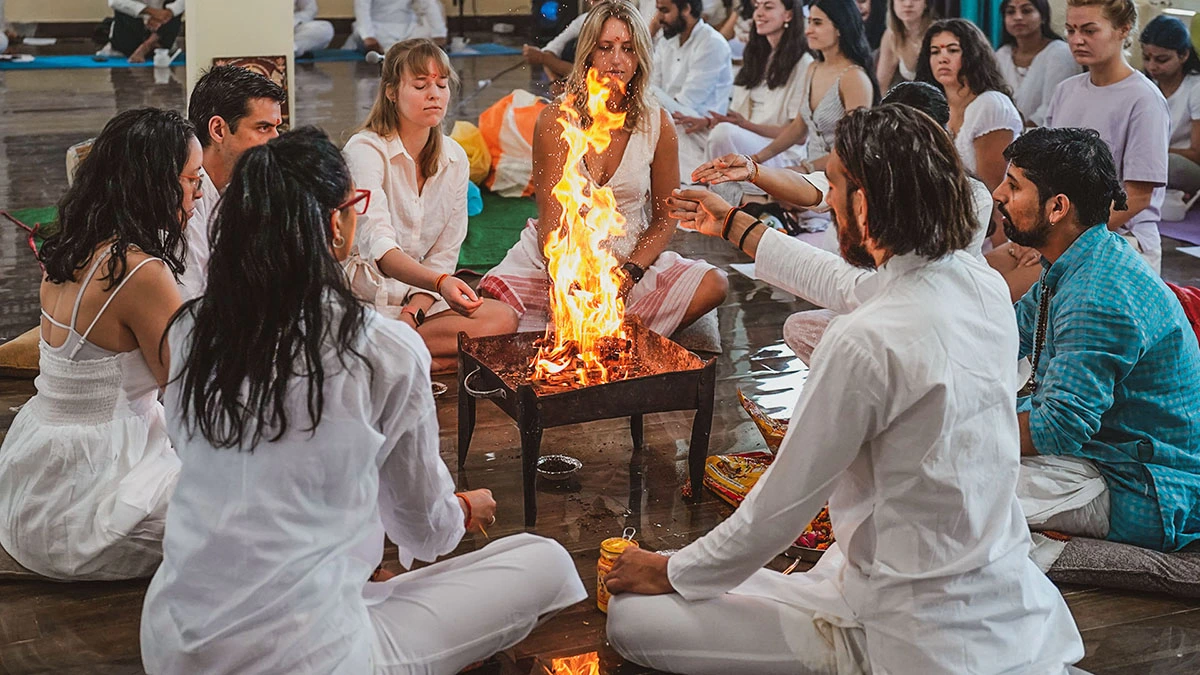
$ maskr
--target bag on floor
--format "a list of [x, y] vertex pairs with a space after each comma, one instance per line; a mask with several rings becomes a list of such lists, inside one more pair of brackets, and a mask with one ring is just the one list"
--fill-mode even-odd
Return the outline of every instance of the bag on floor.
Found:
[[479, 120], [479, 128], [491, 156], [491, 173], [483, 183], [484, 187], [504, 197], [526, 197], [533, 194], [532, 169], [532, 144], [535, 125], [541, 110], [550, 102], [529, 92], [518, 89], [501, 99], [483, 112]]

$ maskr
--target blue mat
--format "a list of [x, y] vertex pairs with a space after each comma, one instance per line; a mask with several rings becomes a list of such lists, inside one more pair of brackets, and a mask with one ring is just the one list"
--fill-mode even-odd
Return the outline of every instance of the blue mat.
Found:
[[[110, 57], [105, 60], [98, 60], [91, 55], [51, 55], [34, 57], [33, 61], [17, 62], [9, 60], [0, 60], [0, 70], [88, 69], [107, 68], [152, 67], [152, 63], [131, 64], [125, 57], [118, 56]], [[491, 43], [468, 44], [463, 51], [450, 54], [451, 58], [478, 56], [492, 56], [521, 55], [519, 48]], [[312, 56], [297, 60], [298, 63], [331, 62], [351, 62], [364, 60], [364, 55], [355, 51], [336, 49], [316, 50]], [[173, 62], [173, 66], [185, 65], [185, 55], [181, 53]]]

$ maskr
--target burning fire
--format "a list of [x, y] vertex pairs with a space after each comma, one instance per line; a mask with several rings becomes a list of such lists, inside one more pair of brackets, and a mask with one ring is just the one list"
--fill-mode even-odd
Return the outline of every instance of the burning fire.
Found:
[[623, 87], [613, 79], [602, 83], [596, 70], [589, 70], [587, 77], [587, 109], [593, 123], [585, 130], [569, 96], [560, 106], [566, 118], [559, 121], [568, 150], [562, 177], [551, 191], [563, 208], [559, 227], [549, 234], [544, 249], [551, 283], [550, 304], [551, 322], [533, 365], [533, 379], [561, 383], [569, 381], [586, 386], [620, 379], [612, 370], [614, 351], [619, 351], [622, 344], [628, 349], [623, 329], [625, 304], [620, 292], [622, 275], [617, 271], [618, 261], [603, 244], [607, 238], [623, 236], [626, 221], [617, 209], [611, 188], [599, 186], [579, 168], [590, 148], [599, 155], [608, 147], [612, 133], [625, 125], [625, 112], [612, 113], [606, 104], [613, 94], [612, 87]]
[[600, 675], [598, 652], [590, 652], [584, 654], [563, 658], [557, 658], [552, 661], [550, 675]]

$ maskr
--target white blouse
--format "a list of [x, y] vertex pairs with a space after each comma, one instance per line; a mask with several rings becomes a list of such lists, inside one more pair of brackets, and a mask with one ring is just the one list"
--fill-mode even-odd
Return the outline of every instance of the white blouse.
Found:
[[972, 172], [978, 171], [974, 142], [978, 138], [994, 131], [1007, 129], [1012, 131], [1014, 139], [1021, 134], [1023, 124], [1019, 113], [1009, 96], [997, 91], [987, 91], [977, 96], [966, 108], [962, 125], [955, 135], [954, 142], [965, 167]]
[[142, 613], [141, 643], [145, 667], [150, 673], [368, 673], [374, 636], [363, 591], [382, 554], [382, 529], [400, 547], [400, 561], [408, 568], [414, 559], [430, 561], [453, 550], [464, 534], [463, 516], [448, 469], [439, 454], [436, 410], [430, 388], [430, 355], [414, 330], [370, 311], [356, 348], [366, 359], [347, 358], [342, 368], [330, 346], [322, 350], [325, 368], [323, 417], [314, 431], [308, 431], [304, 382], [296, 382], [288, 393], [289, 431], [280, 441], [259, 443], [252, 452], [214, 448], [201, 434], [191, 435], [183, 417], [179, 371], [190, 349], [191, 314], [185, 314], [168, 334], [172, 357], [171, 380], [165, 391], [168, 432], [183, 465], [177, 486], [168, 506], [162, 563], [148, 589]]
[[1170, 148], [1189, 148], [1191, 144], [1192, 123], [1200, 120], [1200, 74], [1190, 74], [1185, 76], [1179, 87], [1167, 100], [1170, 117]]
[[756, 87], [750, 88], [734, 85], [732, 92], [732, 99], [728, 110], [738, 112], [754, 124], [779, 126], [788, 124], [798, 115], [803, 102], [804, 91], [802, 85], [804, 75], [814, 58], [806, 52], [797, 63], [784, 86], [772, 90], [767, 86], [765, 77]]
[[1049, 104], [1057, 85], [1067, 78], [1082, 72], [1082, 68], [1074, 59], [1065, 41], [1053, 40], [1036, 55], [1028, 68], [1018, 68], [1013, 61], [1013, 46], [1003, 45], [996, 52], [997, 61], [1002, 74], [1013, 92], [1013, 99], [1017, 108], [1025, 119], [1040, 127], [1045, 125]]
[[[359, 219], [353, 255], [378, 272], [378, 260], [391, 249], [399, 249], [430, 269], [439, 273], [454, 274], [460, 249], [467, 233], [467, 193], [469, 178], [469, 164], [464, 150], [452, 138], [445, 136], [436, 174], [428, 179], [420, 193], [417, 187], [417, 164], [399, 138], [385, 139], [368, 130], [354, 135], [342, 150], [358, 189], [371, 190], [368, 212]], [[414, 288], [395, 279], [386, 278], [381, 281], [389, 296], [386, 304], [401, 306]]]

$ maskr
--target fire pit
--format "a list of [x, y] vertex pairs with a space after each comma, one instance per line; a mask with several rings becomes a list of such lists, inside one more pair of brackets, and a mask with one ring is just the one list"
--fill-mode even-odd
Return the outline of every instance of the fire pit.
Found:
[[544, 332], [474, 338], [459, 333], [458, 466], [464, 466], [475, 423], [476, 398], [489, 398], [518, 424], [521, 434], [525, 525], [531, 528], [536, 522], [536, 469], [543, 429], [616, 417], [629, 417], [633, 447], [640, 450], [643, 443], [643, 414], [695, 409], [688, 459], [689, 475], [695, 496], [700, 493], [713, 413], [716, 359], [705, 362], [676, 343], [651, 331], [631, 316], [626, 321], [625, 334], [630, 342], [634, 365], [628, 378], [587, 386], [566, 384], [556, 385], [530, 379], [530, 366], [536, 357]]

